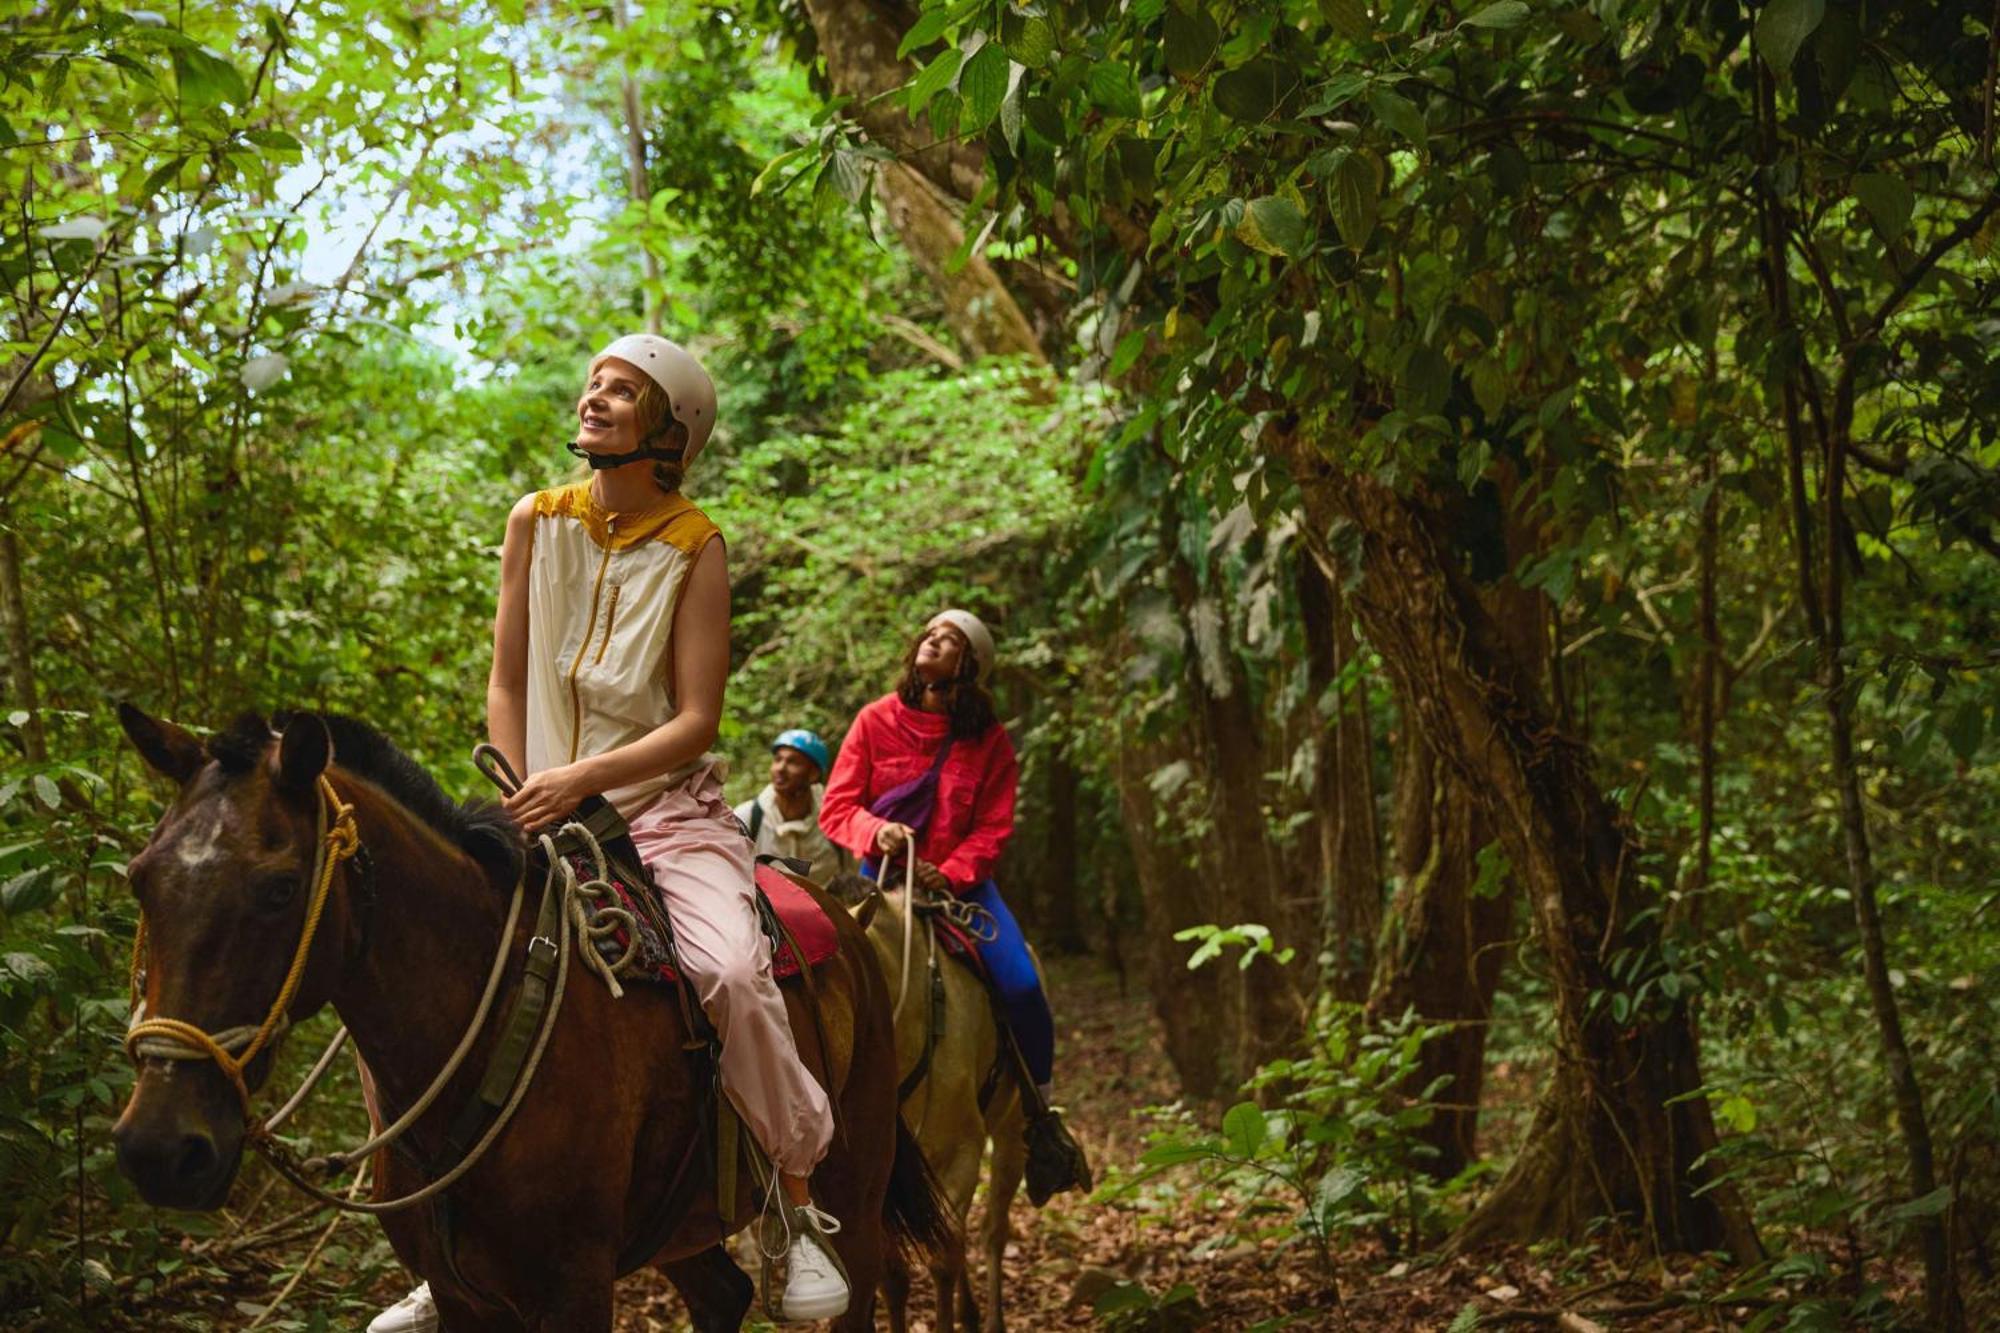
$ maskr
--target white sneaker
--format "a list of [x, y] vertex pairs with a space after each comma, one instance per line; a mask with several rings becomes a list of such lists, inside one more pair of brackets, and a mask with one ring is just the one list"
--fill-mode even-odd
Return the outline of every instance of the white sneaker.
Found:
[[841, 1228], [838, 1220], [808, 1203], [794, 1212], [802, 1228], [794, 1234], [787, 1252], [787, 1279], [780, 1307], [785, 1322], [815, 1321], [839, 1316], [847, 1310], [850, 1296], [849, 1285], [821, 1237], [835, 1233]]
[[367, 1326], [367, 1333], [437, 1333], [440, 1323], [436, 1305], [427, 1281], [418, 1286], [398, 1302], [382, 1312]]

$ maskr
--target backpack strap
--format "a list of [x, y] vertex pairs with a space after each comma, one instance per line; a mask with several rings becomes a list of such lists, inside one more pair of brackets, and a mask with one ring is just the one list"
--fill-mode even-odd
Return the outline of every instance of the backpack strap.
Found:
[[751, 816], [748, 825], [748, 835], [754, 846], [758, 840], [765, 817], [765, 811], [760, 798], [753, 800]]

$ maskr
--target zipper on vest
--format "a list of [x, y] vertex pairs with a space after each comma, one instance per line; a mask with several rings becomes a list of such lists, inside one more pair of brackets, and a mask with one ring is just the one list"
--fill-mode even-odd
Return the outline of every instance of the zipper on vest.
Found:
[[593, 665], [601, 664], [612, 637], [619, 598], [622, 591], [622, 583], [611, 585], [610, 594], [605, 617], [604, 631], [593, 659]]
[[[593, 588], [587, 632], [573, 659], [568, 681], [572, 700], [572, 736], [568, 763], [575, 763], [580, 744], [581, 714], [580, 689], [578, 683], [578, 672], [596, 629], [597, 611], [615, 535], [616, 517], [606, 518], [606, 542]], [[614, 604], [617, 590], [614, 585]]]

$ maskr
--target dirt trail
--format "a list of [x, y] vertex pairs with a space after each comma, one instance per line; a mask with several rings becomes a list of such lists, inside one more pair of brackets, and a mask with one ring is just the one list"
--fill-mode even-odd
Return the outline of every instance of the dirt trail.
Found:
[[[1130, 1191], [1101, 1203], [1066, 1194], [1038, 1212], [1021, 1197], [1013, 1211], [1014, 1240], [1006, 1254], [1007, 1323], [1016, 1333], [1115, 1329], [1120, 1333], [1178, 1333], [1274, 1329], [1445, 1333], [1469, 1302], [1477, 1301], [1494, 1324], [1557, 1327], [1559, 1314], [1618, 1307], [1628, 1313], [1566, 1328], [1653, 1332], [1720, 1328], [1706, 1313], [1664, 1307], [1694, 1261], [1670, 1260], [1679, 1273], [1665, 1279], [1650, 1257], [1611, 1250], [1565, 1259], [1510, 1246], [1444, 1262], [1402, 1263], [1368, 1240], [1336, 1253], [1338, 1289], [1317, 1272], [1309, 1248], [1229, 1238], [1237, 1205], [1202, 1193], [1185, 1169], [1163, 1179], [1142, 1195]], [[1145, 1149], [1150, 1107], [1169, 1105], [1180, 1096], [1149, 1001], [1136, 987], [1121, 994], [1115, 976], [1092, 959], [1055, 960], [1049, 970], [1058, 1025], [1057, 1098], [1103, 1179], [1107, 1167], [1131, 1168]], [[618, 1333], [659, 1333], [687, 1328], [678, 1300], [660, 1276], [643, 1272], [625, 1280], [619, 1289]], [[1119, 1282], [1139, 1284], [1159, 1304], [1109, 1322], [1092, 1308], [1098, 1295]], [[911, 1300], [912, 1333], [930, 1333], [934, 1303], [927, 1274], [918, 1276]], [[1220, 1107], [1195, 1107], [1202, 1124], [1216, 1124]], [[1180, 1286], [1190, 1289], [1184, 1300], [1159, 1301]], [[980, 1223], [983, 1197], [975, 1204], [974, 1235]], [[1737, 1321], [1753, 1311], [1730, 1311]]]

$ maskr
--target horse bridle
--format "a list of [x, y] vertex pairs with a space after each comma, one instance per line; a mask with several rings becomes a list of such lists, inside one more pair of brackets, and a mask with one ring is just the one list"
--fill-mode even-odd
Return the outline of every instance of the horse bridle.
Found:
[[[346, 1211], [382, 1214], [414, 1206], [450, 1187], [483, 1157], [505, 1128], [526, 1093], [561, 1008], [577, 919], [588, 914], [572, 907], [573, 898], [591, 899], [596, 882], [582, 885], [547, 833], [541, 835], [549, 866], [530, 950], [545, 949], [554, 968], [551, 1001], [540, 1017], [523, 1065], [495, 1118], [455, 1166], [419, 1189], [389, 1201], [362, 1202], [327, 1191], [315, 1179], [339, 1172], [397, 1141], [431, 1106], [468, 1057], [499, 993], [525, 896], [526, 876], [518, 877], [483, 993], [460, 1041], [427, 1088], [398, 1120], [355, 1147], [304, 1160], [274, 1132], [304, 1101], [332, 1065], [349, 1032], [341, 1027], [295, 1093], [271, 1116], [256, 1116], [244, 1070], [289, 1027], [288, 1013], [310, 957], [335, 870], [353, 859], [362, 911], [373, 917], [374, 877], [352, 812], [323, 773], [317, 781], [318, 822], [312, 896], [288, 975], [262, 1024], [254, 1029], [244, 1025], [211, 1033], [192, 1023], [170, 1018], [141, 1018], [147, 929], [143, 911], [135, 938], [129, 978], [133, 1018], [124, 1045], [130, 1059], [213, 1060], [239, 1093], [249, 1143], [290, 1183], [312, 1197]], [[586, 828], [571, 823], [562, 832], [576, 832], [604, 878], [603, 854]], [[363, 920], [364, 947], [372, 922]]]
[[143, 990], [147, 924], [143, 910], [135, 933], [129, 977], [132, 1018], [123, 1043], [127, 1054], [136, 1065], [143, 1058], [213, 1061], [237, 1091], [253, 1141], [269, 1128], [256, 1118], [245, 1074], [248, 1064], [289, 1028], [289, 1011], [308, 963], [336, 869], [363, 850], [351, 805], [341, 800], [324, 773], [317, 778], [317, 832], [311, 896], [295, 953], [278, 994], [259, 1027], [241, 1025], [213, 1033], [185, 1020], [160, 1017], [141, 1018], [145, 1005]]

